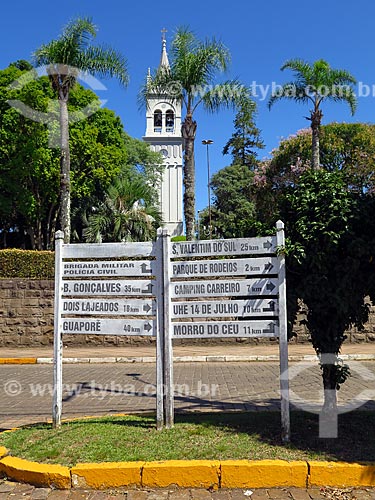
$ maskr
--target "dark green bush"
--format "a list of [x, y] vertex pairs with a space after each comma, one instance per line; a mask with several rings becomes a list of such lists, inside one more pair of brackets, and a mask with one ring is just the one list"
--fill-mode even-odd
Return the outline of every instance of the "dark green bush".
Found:
[[54, 252], [50, 251], [34, 251], [15, 249], [8, 249], [4, 250], [0, 250], [0, 278], [8, 278], [6, 279], [19, 278], [48, 279], [54, 279]]

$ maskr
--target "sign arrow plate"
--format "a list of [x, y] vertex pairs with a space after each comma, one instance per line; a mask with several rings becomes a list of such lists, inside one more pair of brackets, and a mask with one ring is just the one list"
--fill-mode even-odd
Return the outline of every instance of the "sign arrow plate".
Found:
[[172, 242], [170, 248], [171, 257], [193, 257], [200, 256], [235, 255], [251, 255], [272, 254], [276, 254], [276, 236], [241, 239], [215, 240], [203, 240], [195, 242]]
[[181, 338], [224, 338], [235, 337], [239, 338], [246, 337], [279, 337], [279, 328], [277, 320], [254, 320], [252, 321], [228, 321], [214, 322], [210, 321], [206, 322], [176, 322], [171, 324], [172, 332], [172, 338], [176, 339]]
[[143, 336], [151, 336], [155, 335], [155, 329], [154, 320], [128, 319], [93, 319], [78, 317], [73, 318], [63, 318], [61, 321], [62, 334], [94, 334], [109, 335], [130, 336], [134, 336], [138, 335]]
[[100, 280], [88, 280], [82, 281], [67, 280], [62, 282], [62, 296], [90, 296], [94, 295], [99, 296], [128, 296], [126, 295], [148, 296], [152, 295], [152, 291], [155, 287], [151, 280]]
[[258, 279], [229, 280], [199, 281], [185, 281], [173, 282], [171, 285], [171, 297], [174, 298], [204, 297], [237, 296], [277, 295], [278, 291], [278, 280], [271, 278], [260, 278]]
[[147, 316], [156, 314], [156, 305], [154, 300], [150, 299], [123, 299], [110, 298], [106, 299], [62, 299], [62, 314], [67, 315], [71, 314], [78, 315], [96, 315], [113, 316], [117, 315], [136, 316]]
[[222, 276], [237, 276], [278, 274], [278, 259], [274, 257], [259, 257], [251, 259], [236, 259], [214, 260], [176, 261], [171, 262], [171, 278], [186, 277]]
[[133, 276], [137, 277], [142, 276], [147, 276], [152, 274], [152, 261], [86, 261], [64, 262], [63, 265], [63, 277], [88, 277], [99, 276], [103, 277], [116, 276]]
[[277, 300], [265, 299], [257, 299], [255, 300], [230, 300], [208, 301], [199, 301], [177, 302], [172, 302], [172, 318], [193, 318], [206, 317], [211, 319], [225, 317], [255, 317], [274, 316], [278, 314], [277, 307]]

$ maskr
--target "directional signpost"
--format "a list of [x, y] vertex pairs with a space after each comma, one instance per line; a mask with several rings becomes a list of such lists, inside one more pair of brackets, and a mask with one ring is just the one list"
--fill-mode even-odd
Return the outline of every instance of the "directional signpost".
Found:
[[[54, 426], [60, 426], [62, 409], [62, 339], [65, 334], [133, 336], [157, 336], [158, 332], [156, 317], [157, 311], [156, 298], [158, 286], [156, 274], [161, 275], [157, 262], [158, 246], [152, 243], [112, 243], [97, 245], [85, 244], [63, 245], [63, 233], [59, 231], [56, 235], [55, 278], [54, 384], [53, 420]], [[158, 348], [160, 350], [160, 339], [157, 340]], [[163, 410], [158, 407], [158, 415]], [[158, 394], [158, 401], [163, 401]]]
[[[173, 382], [173, 339], [198, 339], [275, 337], [279, 339], [281, 373], [286, 373], [288, 366], [286, 315], [285, 262], [282, 252], [277, 251], [285, 245], [283, 223], [278, 221], [275, 236], [255, 238], [182, 242], [171, 242], [166, 230], [159, 232], [156, 243], [63, 244], [63, 232], [56, 232], [55, 260], [54, 388], [53, 423], [60, 426], [62, 407], [62, 337], [66, 334], [133, 336], [156, 336], [157, 391], [156, 398], [157, 428], [172, 427], [174, 419]], [[288, 378], [281, 377], [281, 407], [283, 440], [288, 441], [290, 436]]]
[[[284, 227], [282, 222], [278, 222], [276, 236], [244, 239], [216, 240], [170, 243], [168, 254], [170, 264], [165, 274], [165, 279], [169, 282], [168, 295], [166, 334], [164, 344], [167, 359], [172, 359], [172, 339], [199, 339], [279, 337], [280, 353], [280, 369], [283, 374], [288, 366], [285, 279], [285, 262], [282, 252], [278, 255], [277, 249], [284, 246]], [[290, 435], [288, 381], [282, 377], [281, 386], [282, 433], [284, 441], [288, 441]], [[167, 416], [167, 426], [173, 426], [173, 369], [165, 379], [166, 389], [170, 397], [165, 397], [165, 412]]]

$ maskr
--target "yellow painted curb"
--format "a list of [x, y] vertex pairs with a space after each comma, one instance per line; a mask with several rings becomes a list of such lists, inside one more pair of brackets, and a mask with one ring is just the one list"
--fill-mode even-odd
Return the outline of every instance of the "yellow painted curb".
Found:
[[37, 364], [37, 358], [0, 358], [0, 364]]
[[338, 462], [328, 462], [310, 461], [309, 464], [310, 469], [309, 482], [309, 486], [332, 486], [336, 487], [375, 486], [375, 464], [365, 464]]
[[297, 461], [288, 462], [283, 460], [255, 460], [251, 461], [247, 460], [229, 460], [221, 462], [221, 488], [245, 488], [249, 487], [254, 488], [277, 487], [299, 487], [306, 488], [307, 483], [308, 467], [307, 462]]
[[4, 473], [9, 478], [17, 481], [24, 482], [37, 486], [48, 487], [52, 486], [58, 489], [67, 489], [71, 488], [71, 480], [69, 468], [58, 465], [46, 464], [41, 464], [9, 456], [0, 460], [0, 472]]
[[93, 463], [79, 463], [70, 469], [72, 480], [72, 486], [82, 488], [89, 487], [99, 489], [126, 486], [141, 486], [141, 472], [145, 462], [117, 462], [115, 463], [101, 463], [97, 464]]
[[8, 456], [9, 450], [7, 448], [0, 446], [0, 458], [2, 458], [6, 456], [7, 454]]
[[219, 485], [220, 469], [220, 461], [202, 460], [170, 460], [172, 461], [150, 462], [145, 463], [142, 472], [142, 487], [167, 487], [171, 485], [176, 485], [180, 487], [201, 488], [209, 488], [218, 489]]

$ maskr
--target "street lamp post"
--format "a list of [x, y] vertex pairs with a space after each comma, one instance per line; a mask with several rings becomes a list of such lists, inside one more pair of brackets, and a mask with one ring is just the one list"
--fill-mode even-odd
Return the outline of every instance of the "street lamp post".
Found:
[[207, 161], [207, 183], [208, 199], [208, 203], [209, 225], [209, 235], [210, 241], [212, 238], [212, 228], [211, 207], [211, 200], [210, 179], [210, 172], [209, 151], [209, 145], [213, 144], [213, 140], [207, 139], [209, 140], [202, 140], [202, 145], [206, 145]]

